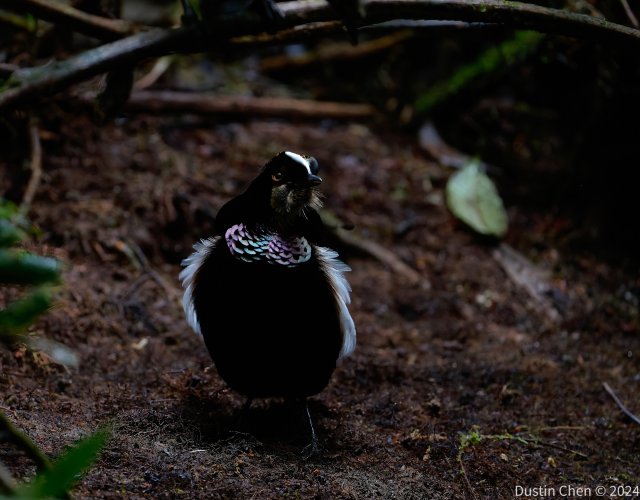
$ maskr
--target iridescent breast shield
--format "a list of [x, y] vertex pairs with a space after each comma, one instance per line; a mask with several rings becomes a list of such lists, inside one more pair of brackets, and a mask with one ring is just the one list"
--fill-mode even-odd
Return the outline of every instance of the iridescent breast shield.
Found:
[[308, 261], [311, 257], [311, 247], [306, 238], [300, 236], [284, 237], [276, 233], [263, 230], [250, 230], [243, 224], [237, 224], [230, 227], [225, 234], [226, 243], [232, 255], [238, 259], [247, 262], [256, 262], [265, 261], [271, 264], [293, 267]]

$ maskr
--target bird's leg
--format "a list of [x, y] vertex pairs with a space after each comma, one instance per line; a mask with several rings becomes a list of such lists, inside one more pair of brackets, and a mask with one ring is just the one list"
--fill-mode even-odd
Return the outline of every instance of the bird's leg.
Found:
[[303, 454], [306, 460], [307, 459], [319, 453], [319, 447], [317, 435], [315, 431], [308, 404], [308, 401], [305, 397], [304, 402], [304, 408], [311, 433], [311, 441], [303, 450]]
[[253, 397], [249, 396], [248, 396], [245, 401], [245, 402], [242, 407], [239, 418], [240, 422], [244, 421], [246, 418], [253, 400]]
[[261, 445], [260, 440], [259, 442], [248, 429], [243, 429], [246, 418], [247, 418], [250, 407], [254, 398], [250, 396], [248, 396], [245, 401], [235, 420], [234, 428], [229, 430], [229, 441], [236, 440], [250, 441], [259, 445]]
[[[253, 397], [248, 396], [245, 401], [235, 421], [234, 427], [239, 430], [243, 428], [249, 412], [249, 410], [253, 400]], [[233, 432], [238, 432], [237, 430]]]

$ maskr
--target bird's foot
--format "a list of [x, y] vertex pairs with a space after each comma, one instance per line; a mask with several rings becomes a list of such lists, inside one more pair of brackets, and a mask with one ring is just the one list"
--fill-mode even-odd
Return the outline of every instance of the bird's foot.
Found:
[[308, 402], [305, 398], [304, 403], [304, 407], [305, 411], [311, 434], [311, 441], [308, 445], [303, 448], [302, 453], [304, 459], [307, 460], [314, 456], [318, 455], [320, 452], [320, 448], [318, 439], [315, 430], [309, 409]]
[[322, 451], [317, 438], [314, 434], [311, 442], [302, 449], [301, 455], [304, 460], [308, 460], [315, 456], [319, 456]]
[[232, 443], [243, 448], [250, 449], [254, 449], [257, 447], [262, 447], [263, 443], [252, 434], [251, 433], [234, 430], [230, 430], [227, 437], [220, 442], [227, 443]]
[[252, 397], [247, 397], [244, 404], [243, 404], [242, 408], [236, 417], [233, 426], [234, 430], [242, 430], [246, 428], [248, 420], [250, 409], [253, 399]]

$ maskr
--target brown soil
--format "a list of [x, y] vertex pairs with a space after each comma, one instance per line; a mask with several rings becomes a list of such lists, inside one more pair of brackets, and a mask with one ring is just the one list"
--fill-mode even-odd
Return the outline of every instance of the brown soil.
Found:
[[[630, 485], [640, 477], [640, 427], [626, 418], [601, 386], [607, 381], [634, 412], [638, 412], [640, 282], [637, 262], [596, 256], [580, 243], [580, 227], [546, 209], [542, 214], [511, 207], [512, 228], [506, 241], [551, 274], [551, 290], [543, 306], [507, 277], [494, 255], [495, 244], [480, 239], [453, 220], [442, 203], [442, 189], [449, 171], [427, 159], [411, 137], [380, 134], [360, 125], [307, 126], [265, 122], [219, 125], [173, 119], [142, 118], [100, 128], [70, 116], [55, 133], [44, 134], [45, 174], [30, 215], [44, 235], [32, 250], [56, 256], [66, 264], [58, 305], [34, 329], [73, 348], [82, 360], [79, 369], [66, 369], [33, 352], [0, 350], [2, 409], [53, 457], [66, 445], [101, 426], [111, 426], [111, 437], [101, 458], [74, 491], [78, 498], [284, 498], [512, 498], [516, 487]], [[421, 273], [425, 283], [412, 287], [381, 263], [342, 247], [338, 249], [352, 268], [353, 311], [358, 333], [358, 350], [337, 369], [330, 386], [311, 403], [324, 452], [306, 461], [301, 455], [307, 433], [301, 415], [281, 401], [258, 401], [242, 424], [236, 422], [243, 399], [226, 388], [213, 367], [201, 340], [187, 327], [180, 304], [179, 263], [197, 239], [208, 235], [216, 210], [254, 176], [259, 166], [281, 148], [315, 155], [321, 164], [327, 206], [364, 236], [383, 245]], [[10, 445], [1, 444], [0, 459], [22, 478], [33, 474], [33, 466]], [[147, 257], [146, 266], [131, 254], [138, 249]]]

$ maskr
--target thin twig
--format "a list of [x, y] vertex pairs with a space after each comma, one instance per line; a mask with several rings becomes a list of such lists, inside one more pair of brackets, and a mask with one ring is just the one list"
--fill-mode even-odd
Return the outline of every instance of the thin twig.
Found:
[[364, 32], [369, 32], [395, 30], [405, 30], [410, 29], [415, 31], [420, 30], [430, 30], [447, 29], [452, 30], [472, 28], [498, 27], [500, 26], [494, 23], [471, 22], [440, 20], [412, 20], [402, 19], [400, 20], [394, 20], [363, 27], [359, 29]]
[[623, 41], [629, 37], [640, 43], [640, 31], [621, 25], [609, 22], [602, 18], [521, 2], [502, 0], [366, 0], [364, 4], [366, 9], [366, 25], [375, 22], [382, 22], [394, 19], [421, 19], [454, 20], [469, 22], [500, 23], [512, 28], [529, 29], [546, 33], [559, 34], [602, 41]]
[[457, 457], [460, 467], [462, 475], [468, 490], [471, 496], [474, 500], [477, 498], [476, 494], [467, 475], [463, 460], [463, 450], [459, 450]]
[[52, 466], [51, 462], [41, 449], [24, 433], [18, 429], [4, 413], [0, 412], [0, 429], [4, 429], [10, 436], [12, 441], [16, 444], [32, 458], [35, 462], [39, 471], [46, 470], [50, 470]]
[[73, 84], [106, 72], [113, 68], [134, 64], [138, 61], [150, 57], [157, 57], [189, 45], [194, 39], [195, 32], [189, 27], [167, 30], [154, 30], [136, 34], [126, 38], [94, 48], [61, 62], [55, 62], [31, 68], [22, 68], [14, 72], [6, 84], [6, 90], [0, 92], [0, 108], [16, 105], [34, 98], [43, 96], [57, 92]]
[[140, 78], [135, 81], [133, 88], [137, 90], [144, 90], [155, 84], [170, 67], [174, 56], [168, 55], [159, 58], [155, 61], [150, 71]]
[[606, 382], [603, 382], [603, 387], [606, 391], [611, 397], [621, 410], [624, 414], [637, 424], [640, 425], [640, 418], [633, 413], [627, 408], [614, 391]]
[[353, 232], [343, 229], [343, 223], [332, 213], [324, 209], [321, 214], [322, 219], [325, 225], [340, 242], [359, 251], [371, 256], [387, 266], [411, 285], [420, 285], [425, 289], [431, 288], [428, 280], [418, 272], [404, 262], [391, 251], [374, 241], [366, 239]]
[[67, 26], [73, 30], [89, 36], [104, 40], [111, 40], [130, 35], [135, 32], [135, 26], [130, 22], [118, 19], [111, 19], [87, 13], [61, 2], [46, 0], [0, 0], [0, 7], [23, 13], [28, 13], [37, 18]]
[[557, 426], [551, 426], [541, 427], [534, 429], [538, 432], [564, 431], [565, 430], [583, 430], [587, 428], [586, 426], [576, 426], [564, 425], [561, 425]]
[[589, 456], [581, 452], [553, 443], [548, 442], [535, 438], [534, 438], [528, 443], [538, 446], [550, 447], [556, 449], [578, 456], [584, 459], [588, 459]]
[[[173, 296], [177, 294], [176, 288], [171, 286], [151, 265], [143, 251], [136, 243], [130, 240], [126, 241], [122, 240], [117, 240], [114, 244], [114, 248], [121, 252], [128, 258], [135, 268], [143, 273], [141, 276], [147, 276], [153, 280], [157, 284], [164, 289], [168, 296]], [[138, 285], [132, 290], [135, 291]]]
[[545, 441], [534, 435], [528, 432], [526, 438], [521, 435], [513, 435], [509, 434], [497, 435], [487, 435], [482, 437], [493, 439], [502, 440], [512, 440], [528, 446], [548, 447], [560, 450], [580, 457], [586, 459], [590, 458], [586, 454], [557, 444]]
[[213, 95], [207, 95], [184, 92], [166, 91], [138, 91], [133, 93], [126, 106], [127, 110], [141, 111], [157, 113], [191, 113], [199, 115], [240, 115], [263, 116], [285, 116], [290, 118], [311, 119], [327, 118], [347, 120], [371, 120], [375, 115], [375, 109], [367, 104], [357, 104], [287, 98]]
[[319, 21], [317, 22], [310, 22], [281, 30], [275, 33], [269, 33], [265, 32], [251, 35], [240, 35], [230, 38], [229, 42], [235, 46], [252, 48], [257, 47], [300, 42], [325, 36], [330, 36], [343, 30], [343, 23], [340, 21]]
[[628, 3], [627, 0], [621, 0], [624, 9], [627, 16], [632, 24], [636, 29], [640, 27], [637, 17], [635, 16]]
[[268, 57], [262, 60], [260, 66], [261, 71], [267, 72], [285, 70], [293, 70], [305, 67], [314, 64], [319, 64], [330, 63], [336, 61], [345, 61], [359, 59], [370, 56], [377, 53], [385, 51], [413, 37], [413, 33], [409, 30], [402, 30], [385, 36], [361, 43], [359, 45], [346, 47], [346, 42], [343, 44], [321, 45], [317, 51], [309, 52], [302, 55], [281, 55]]
[[26, 215], [30, 208], [41, 180], [42, 174], [42, 150], [38, 127], [32, 118], [29, 129], [31, 156], [30, 165], [31, 175], [24, 194], [20, 207], [20, 211], [21, 215]]

